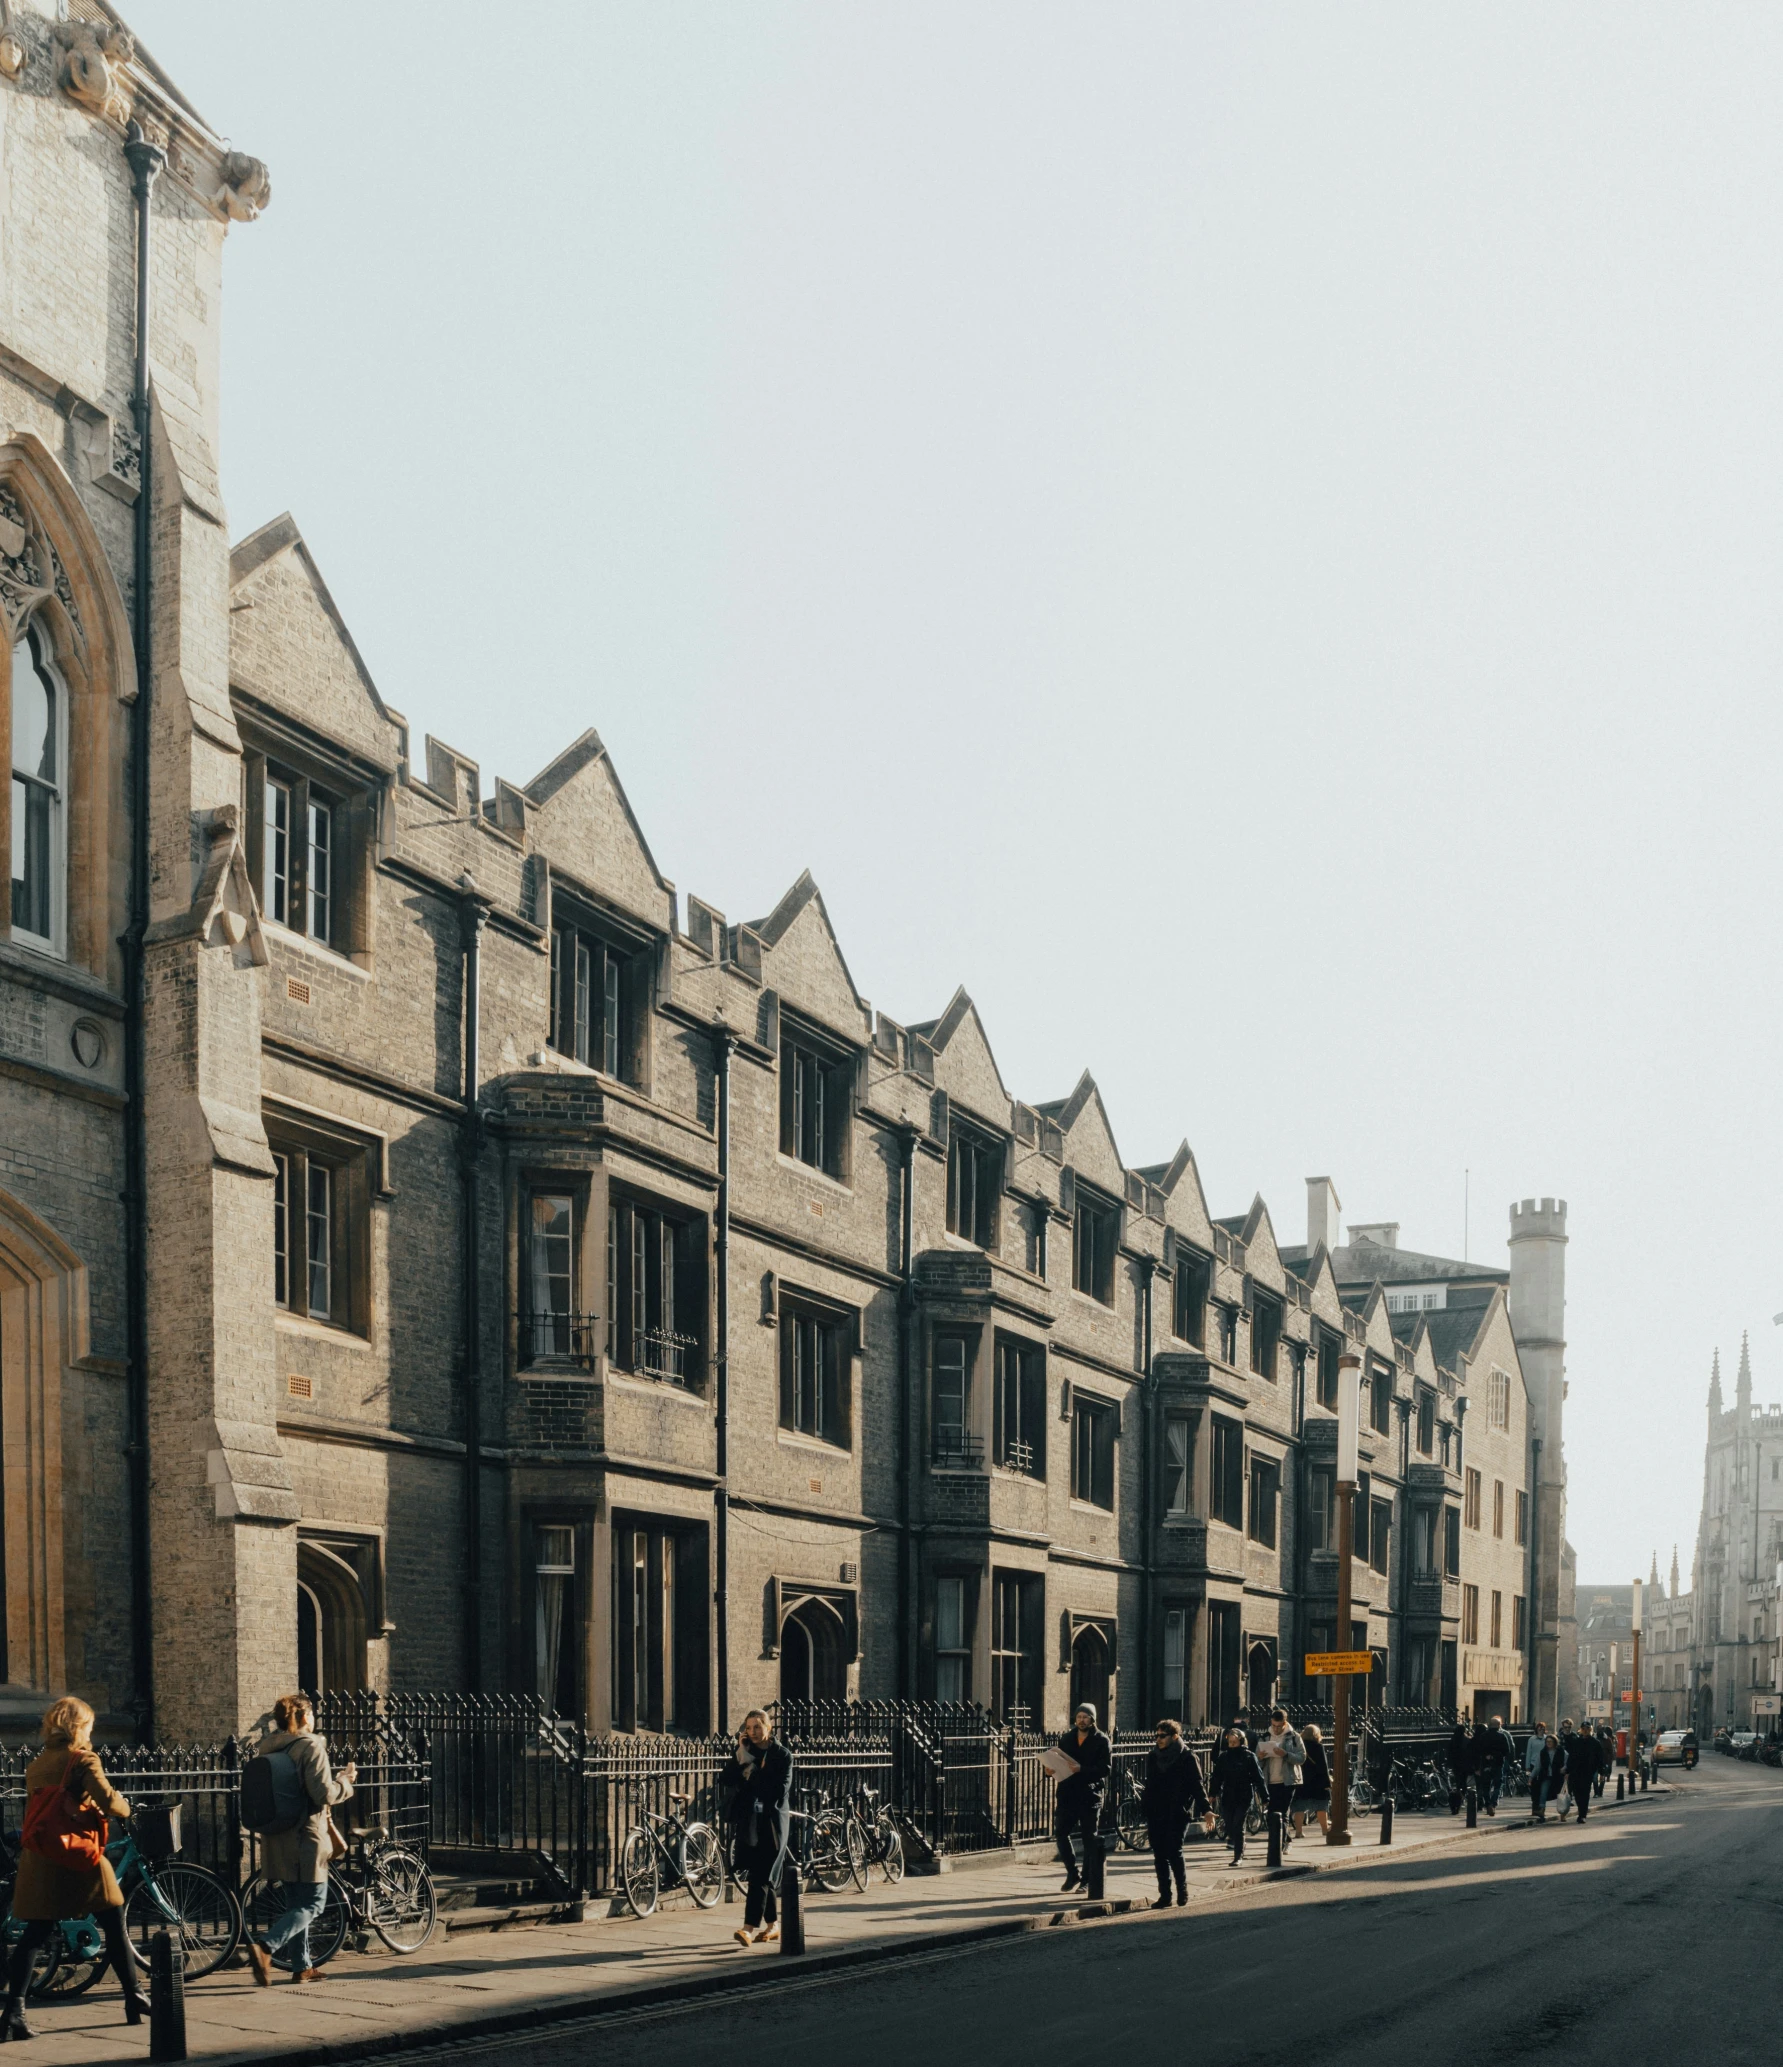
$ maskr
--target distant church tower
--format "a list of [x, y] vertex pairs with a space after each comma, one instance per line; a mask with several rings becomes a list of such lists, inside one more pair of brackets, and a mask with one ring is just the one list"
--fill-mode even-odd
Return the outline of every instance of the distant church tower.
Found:
[[1509, 1312], [1531, 1403], [1531, 1437], [1540, 1444], [1532, 1468], [1535, 1571], [1533, 1679], [1524, 1713], [1554, 1723], [1564, 1714], [1579, 1714], [1576, 1619], [1570, 1575], [1564, 1572], [1566, 1469], [1563, 1445], [1563, 1410], [1565, 1391], [1565, 1297], [1566, 1201], [1527, 1199], [1511, 1207]]

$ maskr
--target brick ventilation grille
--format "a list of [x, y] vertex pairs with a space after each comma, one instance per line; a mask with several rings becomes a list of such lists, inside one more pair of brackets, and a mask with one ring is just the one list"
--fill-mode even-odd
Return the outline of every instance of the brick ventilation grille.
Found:
[[296, 1399], [309, 1400], [313, 1398], [313, 1381], [309, 1376], [293, 1373], [287, 1376], [287, 1388], [289, 1396]]
[[311, 1003], [311, 985], [292, 977], [287, 977], [286, 987], [287, 997], [291, 1002], [307, 1006]]

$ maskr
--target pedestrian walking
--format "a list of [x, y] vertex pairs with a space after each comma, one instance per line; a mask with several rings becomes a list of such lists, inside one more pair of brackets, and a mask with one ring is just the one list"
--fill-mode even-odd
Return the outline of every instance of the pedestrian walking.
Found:
[[794, 1763], [791, 1752], [774, 1738], [768, 1716], [758, 1708], [744, 1716], [732, 1755], [720, 1775], [720, 1794], [729, 1802], [735, 1870], [748, 1879], [744, 1920], [733, 1935], [740, 1944], [771, 1942], [779, 1937], [777, 1896], [790, 1837], [790, 1792]]
[[1243, 1858], [1246, 1816], [1253, 1798], [1267, 1804], [1269, 1798], [1266, 1777], [1255, 1753], [1248, 1746], [1245, 1726], [1234, 1722], [1226, 1732], [1225, 1744], [1216, 1757], [1209, 1776], [1210, 1793], [1217, 1799], [1235, 1864]]
[[123, 1987], [126, 2022], [137, 2025], [148, 2008], [123, 1926], [123, 1895], [105, 1851], [109, 1818], [128, 1819], [131, 1805], [113, 1790], [90, 1743], [95, 1711], [75, 1696], [54, 1701], [42, 1719], [43, 1750], [26, 1769], [27, 1801], [10, 1915], [25, 1926], [8, 1963], [4, 2006], [0, 2011], [0, 2041], [30, 2040], [22, 2006], [40, 1953], [58, 1922], [94, 1916], [101, 1925], [108, 1961]]
[[1268, 1732], [1260, 1738], [1255, 1748], [1257, 1757], [1265, 1773], [1269, 1811], [1280, 1816], [1285, 1842], [1292, 1807], [1304, 1766], [1305, 1748], [1302, 1738], [1290, 1725], [1285, 1709], [1278, 1706], [1272, 1710]]
[[1562, 1797], [1565, 1766], [1565, 1751], [1558, 1737], [1550, 1733], [1543, 1739], [1538, 1761], [1532, 1780], [1532, 1820], [1543, 1822], [1547, 1820], [1545, 1805], [1549, 1799], [1558, 1800]]
[[1574, 1733], [1567, 1747], [1566, 1785], [1580, 1825], [1586, 1820], [1593, 1796], [1593, 1787], [1598, 1774], [1598, 1743], [1594, 1732], [1587, 1730]]
[[1446, 1748], [1446, 1755], [1450, 1776], [1449, 1806], [1451, 1814], [1457, 1813], [1461, 1807], [1467, 1782], [1478, 1770], [1479, 1748], [1471, 1720], [1457, 1721]]
[[1539, 1791], [1540, 1772], [1546, 1748], [1545, 1724], [1537, 1720], [1531, 1726], [1530, 1734], [1526, 1741], [1524, 1753], [1524, 1762], [1529, 1781], [1531, 1801], [1531, 1815], [1533, 1820], [1542, 1820], [1543, 1801]]
[[1506, 1771], [1513, 1754], [1513, 1747], [1500, 1718], [1495, 1712], [1478, 1736], [1477, 1751], [1481, 1802], [1488, 1815], [1495, 1817]]
[[260, 1837], [261, 1865], [267, 1882], [275, 1887], [283, 1902], [269, 1924], [248, 1934], [244, 1946], [256, 1986], [270, 1986], [275, 1964], [287, 1969], [294, 1983], [314, 1983], [324, 1976], [310, 1961], [309, 1931], [326, 1904], [329, 1865], [336, 1845], [329, 1811], [353, 1796], [356, 1767], [350, 1762], [334, 1773], [324, 1739], [315, 1733], [313, 1706], [304, 1695], [281, 1696], [273, 1706], [274, 1729], [261, 1742], [243, 1775], [244, 1822]]
[[1613, 1735], [1606, 1724], [1600, 1723], [1595, 1733], [1596, 1743], [1596, 1771], [1594, 1790], [1597, 1797], [1601, 1798], [1605, 1787], [1607, 1776], [1615, 1764]]
[[[1559, 1739], [1563, 1762], [1562, 1771], [1570, 1770], [1576, 1759], [1582, 1764], [1583, 1760], [1580, 1755], [1580, 1739], [1571, 1718], [1564, 1718], [1561, 1723]], [[1553, 1797], [1559, 1801], [1559, 1820], [1564, 1824], [1571, 1809], [1577, 1805], [1570, 1788], [1556, 1787]]]
[[[1073, 1727], [1060, 1736], [1056, 1749], [1077, 1768], [1058, 1782], [1055, 1812], [1055, 1834], [1060, 1862], [1067, 1868], [1062, 1893], [1083, 1892], [1088, 1900], [1101, 1901], [1104, 1893], [1104, 1851], [1098, 1828], [1112, 1761], [1111, 1741], [1098, 1725], [1096, 1707], [1084, 1701], [1075, 1710]], [[1082, 1843], [1082, 1865], [1072, 1847], [1074, 1836]]]
[[1206, 1817], [1209, 1806], [1196, 1755], [1184, 1741], [1180, 1720], [1164, 1719], [1156, 1725], [1154, 1749], [1148, 1754], [1141, 1799], [1159, 1891], [1157, 1907], [1170, 1907], [1173, 1887], [1177, 1904], [1186, 1906], [1187, 1894], [1183, 1839], [1190, 1816]]
[[1305, 1752], [1300, 1781], [1295, 1793], [1294, 1820], [1296, 1834], [1303, 1834], [1306, 1815], [1313, 1815], [1321, 1833], [1328, 1834], [1332, 1784], [1328, 1760], [1319, 1725], [1308, 1724], [1302, 1734]]

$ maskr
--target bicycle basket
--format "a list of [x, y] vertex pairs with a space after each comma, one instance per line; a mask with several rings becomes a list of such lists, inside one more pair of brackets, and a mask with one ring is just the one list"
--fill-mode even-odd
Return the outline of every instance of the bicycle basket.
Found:
[[181, 1851], [181, 1827], [182, 1805], [177, 1803], [150, 1805], [134, 1809], [130, 1825], [138, 1848], [150, 1862], [159, 1862], [175, 1856]]

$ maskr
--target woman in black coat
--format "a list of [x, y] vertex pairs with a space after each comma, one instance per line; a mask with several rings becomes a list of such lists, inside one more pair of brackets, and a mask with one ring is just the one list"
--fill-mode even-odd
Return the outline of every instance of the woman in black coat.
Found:
[[1156, 1726], [1156, 1746], [1148, 1755], [1141, 1799], [1159, 1888], [1158, 1907], [1170, 1907], [1173, 1879], [1177, 1904], [1186, 1906], [1186, 1871], [1182, 1844], [1188, 1820], [1208, 1813], [1208, 1802], [1197, 1759], [1183, 1739], [1180, 1721], [1165, 1719]]
[[1243, 1858], [1246, 1816], [1253, 1795], [1267, 1807], [1268, 1797], [1267, 1783], [1260, 1762], [1248, 1745], [1245, 1729], [1236, 1723], [1227, 1730], [1225, 1744], [1214, 1760], [1209, 1777], [1210, 1790], [1219, 1800], [1229, 1842], [1233, 1848], [1234, 1864]]
[[790, 1788], [793, 1771], [792, 1753], [773, 1739], [767, 1715], [756, 1709], [743, 1718], [735, 1752], [720, 1776], [720, 1789], [729, 1795], [736, 1871], [747, 1876], [748, 1887], [744, 1922], [733, 1935], [743, 1945], [778, 1939], [776, 1894], [790, 1833]]

